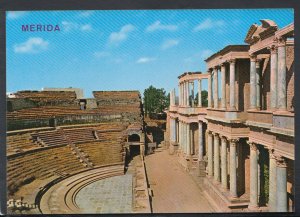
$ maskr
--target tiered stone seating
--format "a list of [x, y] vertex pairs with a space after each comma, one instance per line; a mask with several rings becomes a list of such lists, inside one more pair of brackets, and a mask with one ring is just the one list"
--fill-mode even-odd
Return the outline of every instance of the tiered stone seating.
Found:
[[64, 147], [42, 148], [36, 150], [8, 157], [7, 168], [7, 172], [8, 192], [11, 194], [15, 193], [19, 187], [27, 183], [29, 183], [37, 179], [46, 179], [54, 175], [54, 172], [57, 171], [61, 173], [66, 173], [70, 174], [78, 171], [84, 167], [74, 155], [73, 155], [68, 146], [62, 146]]
[[32, 149], [37, 148], [37, 146], [33, 139], [31, 135], [31, 133], [19, 133], [19, 134], [7, 136], [7, 154], [15, 153], [17, 152], [21, 152]]
[[100, 141], [86, 143], [76, 145], [85, 153], [86, 153], [91, 161], [95, 166], [99, 165], [108, 164], [119, 162], [122, 162], [124, 154], [123, 151], [124, 137], [123, 137], [121, 132], [105, 132], [101, 131], [103, 132], [98, 132], [98, 136]]
[[68, 143], [68, 142], [60, 132], [56, 130], [52, 130], [54, 131], [45, 131], [32, 134], [32, 135], [36, 142], [37, 140], [38, 142], [40, 141], [46, 145], [49, 146], [63, 145], [67, 145]]
[[65, 129], [63, 130], [65, 135], [74, 143], [79, 143], [95, 141], [97, 139], [95, 136], [93, 128], [77, 128], [73, 129]]

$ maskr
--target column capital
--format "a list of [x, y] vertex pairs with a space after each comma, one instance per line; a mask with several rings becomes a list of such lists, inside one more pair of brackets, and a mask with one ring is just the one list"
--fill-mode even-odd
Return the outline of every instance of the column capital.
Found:
[[277, 38], [277, 43], [278, 47], [286, 46], [286, 37], [280, 36], [282, 37]]
[[269, 52], [272, 54], [277, 54], [278, 50], [278, 46], [275, 44], [273, 44], [267, 47], [267, 49], [271, 51]]
[[213, 132], [212, 131], [213, 136], [219, 136], [219, 133]]
[[276, 159], [277, 156], [276, 155], [274, 152], [274, 149], [272, 148], [270, 148], [268, 149], [269, 153], [269, 158], [272, 159]]
[[222, 135], [221, 137], [221, 141], [226, 142], [227, 142], [227, 137]]
[[235, 64], [236, 63], [236, 59], [234, 58], [230, 59], [227, 61], [231, 64]]
[[250, 149], [250, 150], [257, 151], [258, 149], [257, 144], [256, 143], [247, 141], [248, 145], [249, 143]]
[[276, 156], [276, 166], [282, 168], [286, 168], [287, 166], [287, 160], [282, 156]]
[[263, 60], [261, 59], [256, 59], [255, 63], [256, 61], [256, 68], [260, 68], [260, 62]]
[[212, 131], [210, 130], [206, 130], [207, 134], [212, 135]]
[[233, 139], [229, 139], [229, 142], [231, 146], [236, 146], [238, 141], [239, 141], [239, 138], [235, 138]]
[[250, 54], [250, 61], [252, 62], [256, 62], [257, 56], [253, 54]]

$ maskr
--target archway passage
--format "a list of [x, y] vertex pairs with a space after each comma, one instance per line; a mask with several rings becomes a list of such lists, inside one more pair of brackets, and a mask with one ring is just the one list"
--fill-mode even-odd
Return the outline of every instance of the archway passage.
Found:
[[140, 154], [140, 146], [138, 145], [131, 145], [130, 148], [130, 156], [132, 157], [136, 156]]
[[140, 142], [140, 136], [136, 134], [131, 134], [133, 135], [129, 135], [128, 138], [128, 142]]

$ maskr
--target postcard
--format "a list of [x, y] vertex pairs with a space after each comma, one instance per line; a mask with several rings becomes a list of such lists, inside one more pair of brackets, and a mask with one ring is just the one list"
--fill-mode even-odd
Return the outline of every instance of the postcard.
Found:
[[7, 209], [9, 214], [80, 214], [181, 213], [258, 212], [294, 212], [295, 185], [294, 162], [295, 158], [294, 125], [294, 9], [272, 9], [108, 10], [6, 11], [6, 57], [7, 145]]

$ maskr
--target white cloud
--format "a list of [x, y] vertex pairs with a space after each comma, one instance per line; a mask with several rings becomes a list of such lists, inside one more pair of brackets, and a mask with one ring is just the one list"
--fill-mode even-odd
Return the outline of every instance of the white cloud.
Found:
[[159, 21], [157, 21], [155, 22], [146, 28], [146, 32], [153, 32], [158, 30], [162, 30], [175, 31], [178, 29], [178, 26], [174, 25], [167, 25], [161, 24], [161, 22]]
[[214, 28], [219, 27], [221, 27], [225, 25], [225, 22], [222, 20], [216, 20], [214, 21], [209, 18], [208, 18], [202, 22], [195, 27], [194, 30], [196, 32], [200, 31]]
[[206, 59], [213, 54], [213, 51], [208, 49], [206, 49], [202, 50], [202, 51], [191, 56], [184, 59], [184, 62], [189, 63], [202, 61]]
[[140, 58], [135, 62], [141, 64], [151, 62], [156, 60], [156, 58], [148, 57], [142, 57]]
[[118, 43], [123, 41], [127, 39], [129, 33], [133, 31], [134, 31], [135, 27], [133, 25], [129, 24], [128, 24], [124, 26], [123, 26], [119, 32], [114, 32], [110, 34], [109, 38], [109, 42], [112, 43]]
[[10, 19], [17, 19], [22, 17], [29, 13], [30, 12], [20, 11], [9, 11], [11, 12], [7, 12], [7, 18]]
[[78, 28], [78, 24], [73, 22], [63, 21], [62, 22], [62, 23], [64, 31], [70, 32], [68, 31], [74, 30]]
[[89, 17], [93, 14], [94, 14], [94, 11], [83, 11], [85, 12], [81, 12], [79, 15], [79, 17], [86, 17], [84, 18]]
[[80, 24], [73, 22], [66, 21], [62, 21], [63, 30], [67, 32], [68, 32], [75, 30], [79, 30], [78, 29], [85, 32], [90, 31], [94, 30], [93, 29], [91, 24]]
[[94, 53], [94, 56], [98, 58], [102, 58], [110, 56], [110, 53], [102, 51], [98, 51]]
[[164, 41], [161, 46], [161, 49], [165, 50], [178, 45], [179, 44], [179, 40], [175, 39], [170, 39], [165, 41]]
[[80, 27], [81, 31], [92, 31], [93, 28], [92, 27], [90, 24], [85, 24]]
[[42, 51], [47, 50], [49, 43], [49, 42], [39, 37], [31, 37], [25, 42], [18, 44], [14, 45], [14, 52], [17, 53], [38, 53]]

